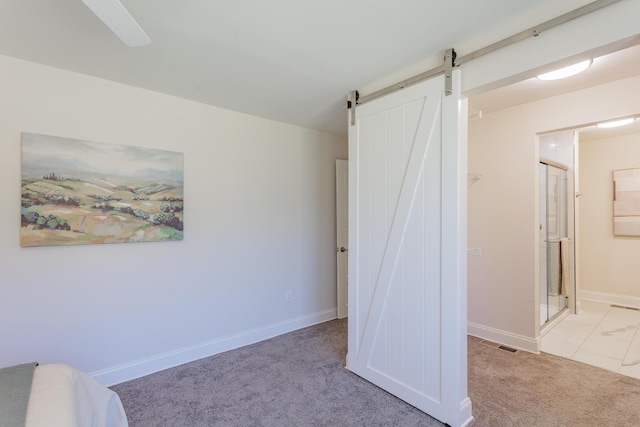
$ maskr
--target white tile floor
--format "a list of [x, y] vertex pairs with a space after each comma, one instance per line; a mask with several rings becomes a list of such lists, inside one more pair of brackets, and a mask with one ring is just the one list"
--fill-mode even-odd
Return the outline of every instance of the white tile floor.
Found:
[[583, 312], [576, 315], [570, 314], [542, 338], [542, 351], [548, 353], [604, 368], [621, 374], [640, 379], [640, 311], [613, 307], [608, 304], [587, 301], [583, 303]]

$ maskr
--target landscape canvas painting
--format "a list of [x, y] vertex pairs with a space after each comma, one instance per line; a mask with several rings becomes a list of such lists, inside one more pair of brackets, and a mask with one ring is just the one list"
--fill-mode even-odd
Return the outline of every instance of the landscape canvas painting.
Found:
[[65, 245], [173, 241], [183, 239], [183, 153], [27, 133], [22, 133], [21, 243], [23, 247]]
[[614, 204], [613, 208], [614, 222], [614, 234], [624, 236], [640, 236], [640, 169], [626, 169], [613, 171], [614, 195]]

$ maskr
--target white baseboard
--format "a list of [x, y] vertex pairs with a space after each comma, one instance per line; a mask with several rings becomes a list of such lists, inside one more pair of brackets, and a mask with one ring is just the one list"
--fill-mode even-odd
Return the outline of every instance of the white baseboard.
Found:
[[263, 328], [246, 331], [233, 336], [223, 338], [179, 349], [140, 360], [88, 374], [103, 385], [109, 386], [127, 381], [210, 356], [265, 340], [279, 335], [335, 319], [337, 315], [337, 309], [332, 309], [278, 323]]
[[582, 300], [586, 300], [610, 304], [620, 305], [629, 307], [640, 308], [640, 297], [607, 293], [594, 291], [584, 290], [581, 289], [579, 292], [579, 298]]
[[534, 353], [539, 353], [538, 340], [526, 337], [508, 332], [469, 322], [467, 331], [469, 335], [488, 340], [514, 348]]
[[461, 427], [465, 427], [470, 425], [474, 418], [472, 415], [472, 403], [469, 397], [466, 397], [461, 403], [460, 407], [461, 421], [462, 419]]

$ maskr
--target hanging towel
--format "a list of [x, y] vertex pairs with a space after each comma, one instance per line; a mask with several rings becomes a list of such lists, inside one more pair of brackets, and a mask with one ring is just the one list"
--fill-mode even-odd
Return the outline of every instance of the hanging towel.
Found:
[[571, 289], [570, 263], [569, 238], [561, 238], [559, 241], [560, 262], [559, 269], [559, 285], [560, 295], [567, 297], [570, 293]]
[[546, 260], [547, 266], [547, 292], [548, 296], [559, 296], [561, 291], [561, 265], [559, 241], [547, 241], [547, 256]]

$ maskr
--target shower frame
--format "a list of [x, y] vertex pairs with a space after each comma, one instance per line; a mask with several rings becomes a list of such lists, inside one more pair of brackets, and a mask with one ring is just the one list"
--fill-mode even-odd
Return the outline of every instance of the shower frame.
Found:
[[[551, 316], [545, 316], [549, 314], [548, 268], [545, 268], [544, 277], [541, 270], [539, 286], [541, 287], [544, 279], [545, 290], [540, 289], [538, 305], [540, 312], [540, 320], [539, 324], [541, 333], [558, 318], [562, 318], [567, 314], [576, 312], [575, 297], [576, 288], [575, 283], [576, 278], [574, 273], [575, 269], [575, 216], [575, 181], [574, 168], [554, 160], [540, 156], [539, 161], [540, 169], [544, 164], [545, 168], [552, 167], [562, 170], [566, 175], [566, 185], [564, 189], [564, 218], [566, 222], [565, 230], [562, 230], [562, 236], [556, 236], [556, 240], [560, 237], [567, 237], [570, 241], [570, 268], [571, 272], [570, 295], [563, 306], [558, 312]], [[546, 242], [549, 240], [547, 235], [543, 236], [539, 234], [540, 240], [540, 265], [546, 267], [547, 255], [550, 247], [554, 250], [559, 250], [559, 244], [554, 242]], [[540, 198], [541, 208], [546, 206], [546, 201], [542, 201], [542, 196], [547, 194], [547, 189], [543, 187], [543, 179], [546, 186], [546, 177], [541, 176], [540, 183]], [[577, 150], [577, 146], [574, 146], [575, 151], [573, 160], [576, 160]], [[542, 312], [546, 309], [546, 313]]]

